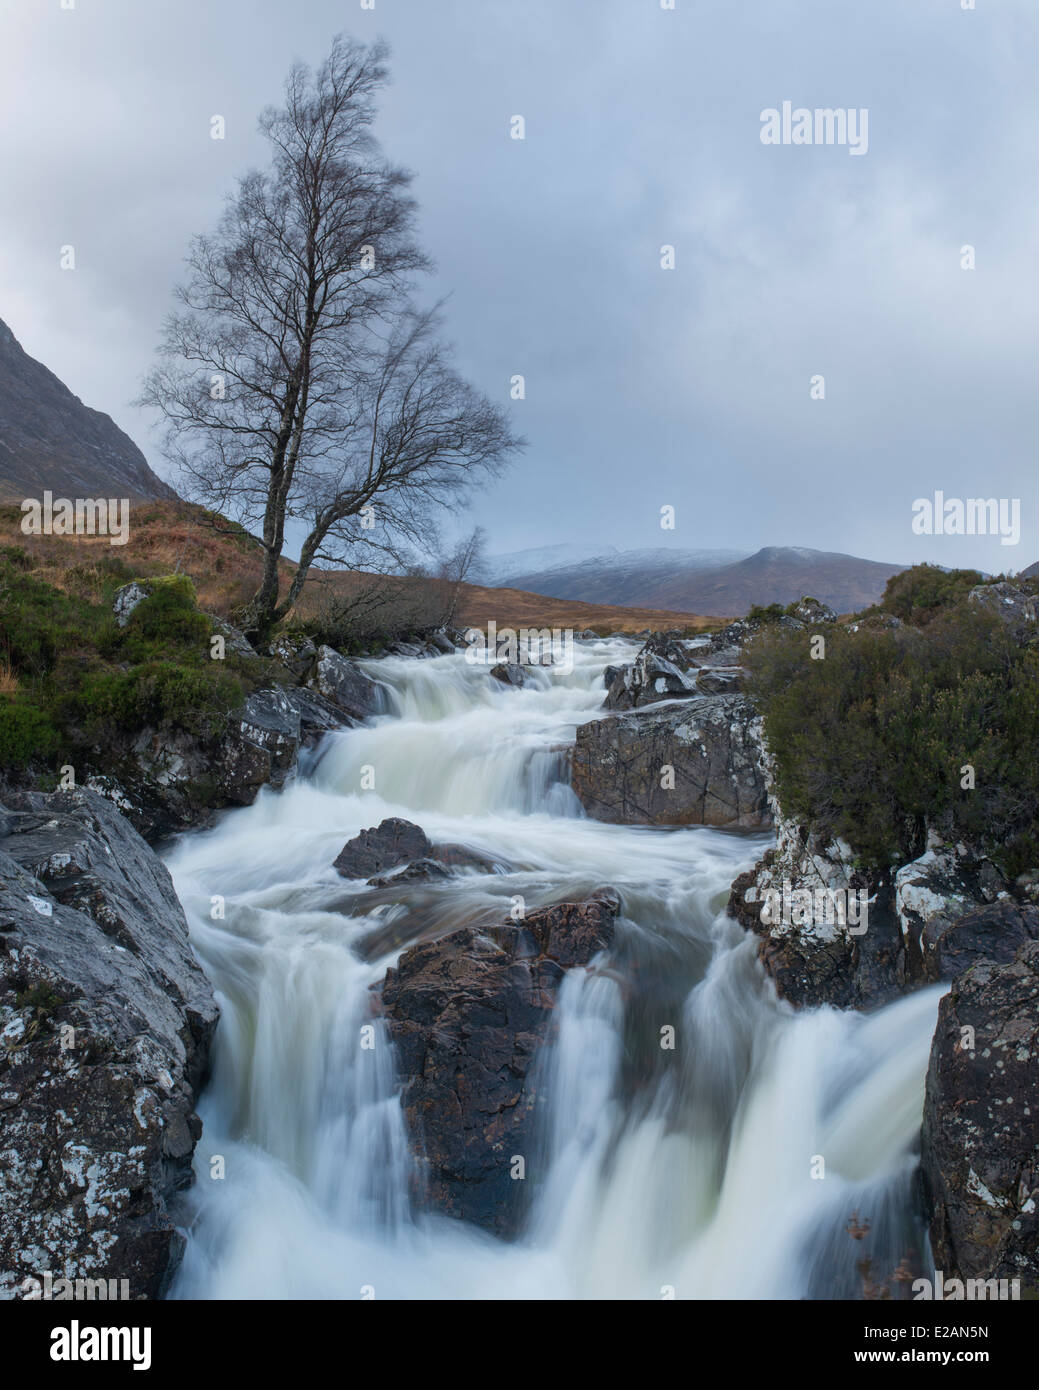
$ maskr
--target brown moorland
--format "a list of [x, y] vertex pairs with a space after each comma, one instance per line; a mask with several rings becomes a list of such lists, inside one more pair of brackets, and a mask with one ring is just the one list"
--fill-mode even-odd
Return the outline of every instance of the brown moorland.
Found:
[[[89, 598], [91, 586], [101, 582], [93, 567], [104, 558], [125, 565], [134, 577], [144, 578], [180, 572], [192, 578], [201, 608], [226, 619], [249, 598], [260, 581], [261, 555], [257, 541], [241, 528], [197, 506], [179, 500], [143, 502], [132, 505], [128, 544], [112, 546], [107, 536], [26, 536], [19, 527], [23, 516], [17, 506], [0, 506], [0, 546], [14, 545], [30, 554], [36, 576], [61, 590]], [[462, 584], [457, 586], [454, 616], [455, 625], [485, 627], [491, 619], [500, 627], [539, 626], [597, 630], [602, 633], [676, 629], [694, 631], [718, 627], [722, 619], [671, 610], [619, 607], [543, 596], [515, 589]], [[386, 577], [345, 570], [312, 570], [295, 614], [301, 621], [317, 616], [328, 603], [340, 603], [377, 587], [408, 600], [435, 584], [455, 589], [448, 581], [409, 577]], [[281, 567], [286, 585], [295, 566], [287, 559]]]

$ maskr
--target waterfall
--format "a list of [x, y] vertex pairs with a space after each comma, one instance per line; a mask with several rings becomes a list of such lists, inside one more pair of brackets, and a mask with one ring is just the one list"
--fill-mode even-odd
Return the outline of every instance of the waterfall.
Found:
[[[459, 654], [420, 661], [390, 658], [364, 664], [389, 690], [388, 713], [326, 739], [297, 781], [183, 840], [168, 859], [200, 959], [216, 989], [222, 1011], [193, 1187], [185, 1199], [186, 1253], [172, 1296], [186, 1298], [823, 1298], [858, 1294], [864, 1254], [882, 1278], [912, 1251], [928, 1269], [926, 1237], [911, 1195], [928, 1051], [941, 989], [927, 989], [865, 1017], [825, 1009], [798, 1014], [776, 998], [755, 957], [754, 942], [723, 913], [730, 881], [759, 858], [769, 838], [700, 827], [669, 829], [611, 826], [588, 819], [565, 781], [566, 753], [578, 725], [598, 716], [604, 667], [630, 657], [630, 643], [613, 639], [578, 644], [573, 671], [540, 670], [523, 689], [507, 689]], [[392, 1044], [370, 1005], [371, 992], [416, 934], [451, 930], [480, 915], [503, 920], [516, 893], [532, 908], [609, 885], [622, 895], [617, 935], [603, 970], [570, 972], [559, 993], [557, 1037], [538, 1059], [547, 1175], [536, 1189], [527, 1226], [512, 1243], [417, 1207]], [[437, 842], [464, 843], [499, 863], [497, 873], [469, 871], [422, 886], [408, 913], [337, 875], [331, 863], [346, 841], [389, 815], [416, 821]], [[852, 1212], [870, 1229], [862, 1242], [847, 1233]]]

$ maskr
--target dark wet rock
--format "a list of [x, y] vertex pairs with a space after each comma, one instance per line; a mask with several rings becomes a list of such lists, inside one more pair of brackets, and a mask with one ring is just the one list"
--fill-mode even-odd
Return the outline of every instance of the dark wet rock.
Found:
[[318, 648], [313, 672], [307, 682], [310, 687], [352, 719], [361, 720], [387, 711], [387, 703], [384, 688], [373, 681], [353, 663], [328, 646]]
[[[466, 845], [450, 843], [434, 845], [420, 826], [401, 818], [387, 818], [377, 827], [366, 829], [347, 843], [334, 862], [334, 866], [342, 876], [352, 879], [365, 878], [370, 886], [382, 887], [400, 883], [426, 881], [448, 876], [448, 870], [475, 869], [480, 872], [492, 872], [503, 864]], [[414, 873], [401, 872], [406, 866], [413, 867]]]
[[334, 861], [334, 867], [344, 878], [365, 880], [398, 868], [412, 860], [430, 857], [433, 846], [421, 827], [403, 819], [394, 817], [383, 820], [379, 826], [364, 830], [346, 844]]
[[522, 667], [515, 663], [504, 662], [496, 665], [491, 668], [489, 675], [492, 679], [507, 687], [522, 688], [525, 683], [525, 673]]
[[1039, 1064], [1039, 941], [1029, 940], [1010, 962], [980, 961], [957, 979], [941, 1002], [927, 1079], [921, 1159], [924, 1188], [931, 1210], [931, 1240], [936, 1265], [948, 1278], [1021, 1279], [1022, 1293], [1039, 1294], [1039, 1106], [1036, 1102], [1036, 1077]]
[[983, 960], [996, 964], [1008, 964], [1028, 941], [1039, 940], [1039, 907], [1029, 904], [1020, 904], [1007, 897], [996, 902], [982, 905], [950, 921], [944, 915], [932, 919], [923, 930], [924, 966], [928, 979], [952, 980]]
[[641, 710], [587, 723], [578, 728], [572, 756], [572, 787], [589, 815], [616, 824], [739, 826], [758, 829], [771, 825], [764, 774], [761, 767], [760, 720], [744, 696], [700, 696], [684, 704]]
[[935, 832], [930, 832], [928, 847], [924, 854], [899, 868], [895, 874], [895, 906], [903, 934], [919, 955], [927, 956], [926, 942], [936, 943], [948, 927], [979, 907], [996, 902], [1009, 886], [1000, 871], [988, 860], [973, 853], [970, 846], [960, 842], [954, 845], [946, 845]]
[[[619, 901], [610, 889], [582, 902], [561, 904], [530, 912], [524, 920], [481, 929], [468, 927], [409, 948], [388, 972], [381, 988], [381, 1007], [395, 1045], [403, 1084], [401, 1100], [413, 1148], [424, 1160], [420, 1204], [510, 1239], [520, 1233], [539, 1170], [536, 1064], [552, 1034], [557, 993], [568, 969], [585, 965], [611, 945]], [[525, 1160], [525, 1178], [513, 1178], [515, 1159]]]
[[176, 1194], [190, 1184], [192, 1155], [202, 1128], [193, 1108], [206, 1075], [217, 1010], [211, 989], [190, 949], [186, 922], [165, 867], [113, 805], [88, 790], [13, 795], [4, 815], [0, 855], [0, 1246], [0, 1298], [13, 1296], [28, 1276], [128, 1280], [130, 1297], [154, 1299], [165, 1293], [182, 1253], [183, 1239], [169, 1213]]
[[427, 882], [446, 879], [451, 876], [448, 868], [433, 857], [422, 857], [411, 861], [385, 874], [367, 879], [368, 886], [380, 888], [413, 883]]

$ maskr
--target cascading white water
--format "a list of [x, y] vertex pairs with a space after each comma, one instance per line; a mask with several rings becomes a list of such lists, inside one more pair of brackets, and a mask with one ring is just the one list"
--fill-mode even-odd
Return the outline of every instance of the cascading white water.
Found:
[[[587, 819], [561, 776], [574, 729], [602, 706], [602, 670], [632, 651], [622, 640], [578, 644], [574, 672], [540, 671], [526, 689], [505, 689], [460, 654], [423, 661], [387, 658], [367, 668], [392, 689], [395, 712], [327, 739], [301, 778], [181, 843], [168, 861], [190, 921], [193, 942], [223, 1008], [189, 1207], [190, 1240], [173, 1296], [215, 1298], [516, 1298], [855, 1297], [862, 1287], [856, 1264], [867, 1249], [882, 1277], [913, 1249], [928, 1258], [910, 1192], [928, 1052], [940, 990], [928, 989], [865, 1018], [827, 1009], [798, 1015], [775, 998], [755, 958], [753, 941], [723, 913], [730, 881], [758, 858], [768, 839], [701, 828], [666, 830], [609, 826]], [[560, 992], [558, 1038], [543, 1060], [548, 1168], [522, 1239], [508, 1244], [448, 1218], [409, 1210], [410, 1166], [392, 1045], [378, 1021], [375, 1047], [359, 1046], [371, 988], [416, 934], [448, 930], [485, 913], [503, 920], [515, 893], [535, 907], [608, 885], [622, 893], [623, 911], [607, 971], [571, 971]], [[466, 872], [416, 888], [407, 909], [338, 876], [330, 865], [345, 841], [391, 814], [419, 822], [433, 841], [462, 842], [510, 865], [507, 873]], [[872, 1225], [868, 1242], [854, 1242], [845, 1230], [853, 1211]], [[675, 1029], [674, 1051], [659, 1047], [664, 1026]]]

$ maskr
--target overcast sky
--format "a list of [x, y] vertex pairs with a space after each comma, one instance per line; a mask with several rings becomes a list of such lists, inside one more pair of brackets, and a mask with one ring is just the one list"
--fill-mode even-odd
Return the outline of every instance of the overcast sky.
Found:
[[[531, 447], [518, 466], [474, 506], [496, 552], [577, 539], [622, 547], [803, 545], [890, 560], [1019, 569], [1038, 559], [1036, 453], [1039, 436], [1039, 184], [1039, 3], [1026, 0], [872, 0], [678, 0], [666, 11], [659, 0], [374, 0], [176, 0], [0, 0], [0, 187], [0, 318], [88, 404], [110, 412], [163, 472], [150, 419], [131, 407], [192, 234], [211, 227], [236, 176], [264, 159], [255, 116], [279, 91], [291, 60], [320, 61], [336, 31], [391, 41], [393, 77], [376, 130], [389, 157], [415, 170], [422, 239], [439, 267], [430, 295], [449, 292], [448, 330], [463, 371], [491, 396], [508, 403], [511, 375], [525, 375], [527, 400], [508, 405]], [[1021, 541], [913, 535], [911, 502], [939, 489], [947, 496], [1021, 499]], [[855, 157], [847, 147], [763, 145], [760, 112], [788, 100], [796, 107], [868, 108], [868, 153]], [[75, 245], [76, 271], [60, 270], [59, 249]], [[209, 139], [213, 114], [226, 117], [227, 140]], [[976, 270], [961, 270], [961, 245], [976, 246]], [[663, 505], [676, 508], [675, 532], [659, 529]], [[526, 140], [509, 138], [510, 117], [525, 117]], [[813, 375], [824, 375], [826, 400], [810, 399]], [[675, 269], [660, 268], [663, 245], [675, 246]]]

